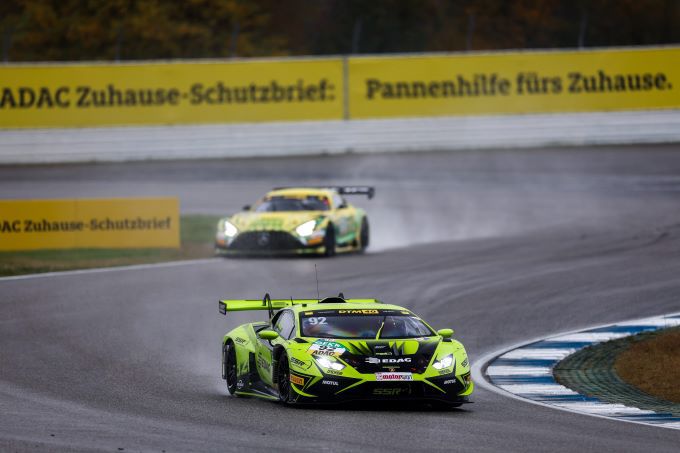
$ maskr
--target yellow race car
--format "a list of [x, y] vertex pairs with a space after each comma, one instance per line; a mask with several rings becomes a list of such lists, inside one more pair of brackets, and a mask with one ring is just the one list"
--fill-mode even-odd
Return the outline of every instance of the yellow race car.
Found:
[[344, 186], [340, 187], [297, 187], [277, 188], [269, 192], [253, 206], [245, 206], [243, 212], [218, 220], [215, 244], [216, 254], [320, 254], [328, 256], [343, 252], [364, 251], [369, 244], [369, 224], [365, 211], [348, 203], [344, 197], [348, 195], [364, 195], [371, 199], [376, 191], [373, 187], [359, 186]]

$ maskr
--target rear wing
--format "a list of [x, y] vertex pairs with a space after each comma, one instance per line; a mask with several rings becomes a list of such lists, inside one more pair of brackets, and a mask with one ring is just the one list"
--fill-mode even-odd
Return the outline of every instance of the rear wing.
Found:
[[271, 318], [276, 310], [296, 305], [316, 305], [328, 303], [381, 303], [376, 299], [345, 299], [342, 293], [337, 297], [332, 297], [320, 300], [316, 299], [271, 299], [267, 293], [262, 300], [245, 299], [243, 300], [233, 300], [227, 299], [223, 300], [219, 300], [219, 312], [225, 316], [227, 312], [238, 311], [268, 310]]
[[334, 190], [338, 192], [338, 194], [345, 195], [364, 195], [368, 197], [368, 199], [372, 199], [375, 194], [375, 188], [371, 186], [314, 186], [294, 187], [277, 187], [272, 190], [278, 190], [294, 188], [304, 188], [327, 189]]
[[342, 195], [366, 195], [371, 200], [374, 196], [375, 192], [375, 188], [370, 186], [340, 186], [335, 188], [338, 193]]

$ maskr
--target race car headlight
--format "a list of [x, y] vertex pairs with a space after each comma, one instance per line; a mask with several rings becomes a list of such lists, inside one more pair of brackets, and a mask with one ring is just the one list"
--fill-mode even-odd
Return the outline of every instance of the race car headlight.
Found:
[[345, 366], [345, 365], [335, 360], [331, 360], [327, 357], [323, 356], [315, 356], [314, 358], [318, 365], [324, 368], [332, 369], [338, 371], [342, 370]]
[[298, 226], [295, 230], [298, 235], [302, 237], [306, 237], [312, 235], [313, 232], [316, 226], [316, 220], [310, 220]]
[[432, 366], [437, 370], [439, 370], [444, 369], [449, 367], [454, 363], [454, 359], [452, 354], [450, 354], [446, 356], [439, 360], [434, 362]]
[[231, 223], [230, 222], [225, 220], [224, 223], [223, 228], [225, 236], [229, 237], [233, 237], [234, 236], [238, 233], [238, 229]]

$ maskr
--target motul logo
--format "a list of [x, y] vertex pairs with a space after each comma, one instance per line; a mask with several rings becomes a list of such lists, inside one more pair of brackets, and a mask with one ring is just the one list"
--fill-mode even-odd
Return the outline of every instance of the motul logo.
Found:
[[372, 364], [392, 364], [407, 363], [411, 363], [411, 358], [384, 358], [368, 357], [365, 362]]

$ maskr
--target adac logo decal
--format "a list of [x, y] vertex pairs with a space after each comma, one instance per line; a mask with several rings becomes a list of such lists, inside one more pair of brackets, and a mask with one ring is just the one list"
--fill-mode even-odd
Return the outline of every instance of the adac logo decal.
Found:
[[291, 374], [290, 377], [290, 382], [297, 385], [302, 386], [304, 386], [305, 382], [305, 379], [302, 377], [295, 375], [296, 374]]
[[308, 348], [307, 353], [319, 355], [335, 356], [337, 357], [343, 354], [347, 350], [342, 344], [331, 341], [323, 340], [317, 340]]

